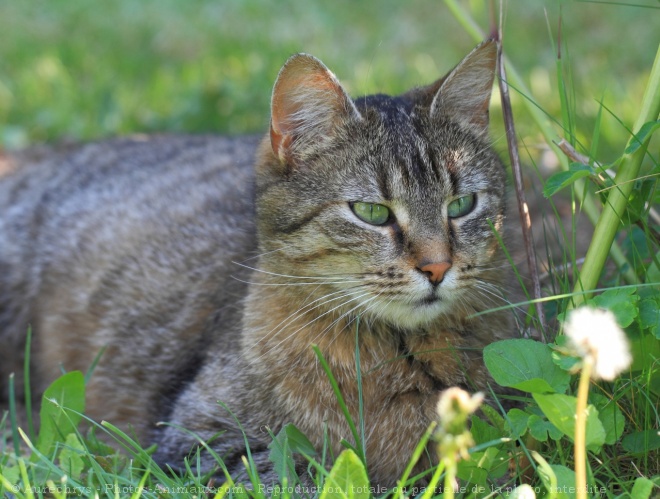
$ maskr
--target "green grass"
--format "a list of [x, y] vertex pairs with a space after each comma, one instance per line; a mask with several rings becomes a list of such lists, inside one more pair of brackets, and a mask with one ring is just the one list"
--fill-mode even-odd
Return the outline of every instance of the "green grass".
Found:
[[[263, 131], [267, 126], [270, 91], [278, 70], [289, 55], [302, 50], [323, 59], [355, 95], [377, 92], [396, 93], [440, 77], [474, 45], [443, 4], [428, 0], [361, 2], [345, 0], [321, 2], [235, 0], [186, 2], [175, 0], [118, 0], [101, 4], [90, 0], [44, 1], [0, 2], [0, 23], [3, 41], [0, 45], [0, 144], [10, 148], [37, 141], [67, 139], [89, 139], [123, 133], [166, 130], [235, 133]], [[590, 130], [598, 112], [598, 100], [603, 97], [615, 114], [628, 124], [634, 120], [636, 104], [631, 96], [640, 95], [654, 50], [654, 24], [649, 19], [656, 11], [650, 9], [568, 2], [564, 4], [563, 37], [569, 44], [574, 77], [579, 129]], [[554, 74], [555, 54], [550, 37], [557, 39], [558, 2], [534, 0], [508, 10], [505, 34], [506, 52], [522, 72], [539, 104], [553, 116], [560, 116]], [[601, 129], [604, 144], [622, 146], [620, 125], [605, 113]], [[521, 115], [519, 128], [531, 148], [540, 146], [537, 134]], [[473, 1], [480, 25], [487, 26], [488, 10], [484, 2]], [[635, 36], [623, 35], [634, 25]], [[514, 106], [521, 103], [514, 90]], [[604, 157], [620, 149], [606, 149]]]
[[[236, 1], [117, 0], [112, 2], [27, 0], [0, 3], [0, 146], [11, 149], [42, 141], [85, 140], [125, 133], [159, 131], [242, 133], [266, 130], [271, 86], [281, 65], [293, 52], [306, 51], [322, 59], [355, 95], [377, 92], [395, 93], [436, 79], [458, 61], [476, 43], [443, 2], [427, 0], [362, 2]], [[598, 409], [600, 423], [608, 428], [608, 443], [589, 449], [588, 479], [609, 498], [634, 491], [636, 499], [658, 493], [660, 469], [659, 414], [660, 261], [659, 226], [650, 209], [659, 210], [660, 153], [657, 132], [644, 155], [638, 152], [639, 170], [633, 173], [632, 195], [625, 195], [628, 210], [607, 222], [620, 251], [612, 259], [589, 264], [585, 275], [561, 267], [579, 268], [575, 261], [587, 250], [577, 225], [584, 209], [595, 224], [608, 201], [595, 191], [613, 185], [608, 175], [595, 170], [559, 192], [574, 203], [548, 201], [546, 217], [567, 220], [566, 225], [535, 232], [536, 239], [547, 238], [549, 247], [563, 246], [562, 254], [540, 258], [552, 263], [544, 288], [551, 333], [560, 329], [556, 320], [574, 301], [591, 300], [591, 304], [611, 309], [633, 343], [634, 367], [612, 383], [592, 383], [589, 402]], [[608, 168], [625, 169], [630, 130], [643, 114], [642, 99], [658, 44], [657, 25], [660, 3], [650, 0], [633, 2], [511, 1], [508, 6], [504, 31], [505, 52], [527, 88], [511, 88], [522, 159], [530, 166], [524, 174], [538, 184], [557, 172], [559, 161], [550, 153], [549, 142], [564, 137], [580, 152]], [[101, 497], [167, 497], [207, 489], [210, 495], [248, 497], [241, 488], [225, 489], [194, 472], [195, 455], [189, 461], [190, 471], [181, 477], [156, 468], [147, 451], [110, 425], [96, 426], [96, 434], [106, 433], [112, 446], [76, 431], [36, 439], [13, 432], [8, 417], [0, 421], [0, 495], [17, 490], [16, 497], [40, 497], [49, 481], [66, 491], [61, 497], [98, 491]], [[560, 418], [573, 415], [548, 408], [549, 395], [536, 385], [520, 412], [489, 411], [472, 419], [473, 457], [459, 464], [458, 477], [481, 492], [462, 497], [488, 497], [499, 487], [524, 482], [540, 489], [554, 476], [557, 485], [570, 484], [575, 467], [571, 437]], [[532, 358], [546, 369], [537, 374], [568, 400], [577, 393], [577, 376], [567, 374], [570, 360], [544, 346], [521, 346], [519, 363]], [[348, 469], [353, 485], [364, 485], [359, 451], [342, 459], [329, 484]], [[487, 32], [489, 12], [486, 2], [459, 2], [471, 18]], [[498, 150], [506, 151], [498, 99], [493, 100], [493, 136]], [[292, 429], [277, 440], [283, 449], [307, 451], [301, 436]], [[593, 297], [572, 294], [585, 284], [604, 290]], [[557, 60], [559, 4], [562, 8], [561, 61]], [[511, 478], [501, 465], [511, 457], [517, 466]], [[65, 409], [50, 406], [51, 417], [67, 417]], [[606, 248], [608, 240], [598, 235], [591, 248]], [[124, 448], [133, 459], [115, 453]]]

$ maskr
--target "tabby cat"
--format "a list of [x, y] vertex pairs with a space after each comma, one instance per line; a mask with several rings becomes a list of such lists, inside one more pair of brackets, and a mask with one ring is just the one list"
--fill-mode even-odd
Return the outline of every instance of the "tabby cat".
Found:
[[[334, 374], [353, 418], [358, 416], [356, 341], [359, 347], [367, 462], [373, 483], [389, 486], [400, 476], [420, 438], [435, 416], [439, 392], [452, 385], [484, 390], [489, 380], [481, 360], [481, 348], [492, 341], [512, 335], [513, 327], [508, 313], [474, 314], [501, 304], [507, 277], [495, 232], [504, 229], [505, 171], [488, 139], [488, 112], [496, 58], [495, 41], [482, 43], [443, 79], [399, 96], [373, 95], [352, 100], [335, 77], [317, 58], [299, 53], [285, 63], [274, 86], [268, 137], [134, 136], [38, 154], [28, 152], [5, 158], [0, 185], [0, 372], [4, 393], [9, 372], [21, 373], [27, 326], [33, 329], [32, 388], [38, 393], [63, 370], [88, 370], [100, 350], [105, 349], [87, 387], [87, 413], [132, 430], [144, 444], [158, 443], [157, 460], [177, 466], [198, 442], [182, 426], [209, 440], [232, 473], [242, 473], [245, 440], [235, 421], [241, 421], [264, 481], [275, 477], [268, 460], [269, 434], [292, 422], [321, 450], [325, 431], [335, 456], [350, 432], [327, 377], [310, 345], [318, 345]], [[214, 466], [211, 457], [203, 453], [204, 467]]]

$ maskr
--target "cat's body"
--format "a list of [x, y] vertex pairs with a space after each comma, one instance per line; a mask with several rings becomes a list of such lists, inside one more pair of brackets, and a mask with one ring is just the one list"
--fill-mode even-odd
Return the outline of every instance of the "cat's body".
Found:
[[376, 96], [351, 101], [327, 69], [310, 56], [295, 56], [284, 67], [275, 86], [270, 136], [265, 139], [167, 136], [122, 139], [87, 145], [70, 153], [29, 161], [13, 160], [0, 185], [0, 336], [7, 347], [0, 352], [0, 376], [22, 369], [20, 354], [29, 323], [34, 330], [33, 376], [41, 389], [64, 368], [87, 370], [101, 348], [106, 348], [88, 386], [88, 411], [92, 417], [134, 427], [141, 441], [159, 443], [158, 459], [177, 465], [197, 441], [174, 426], [155, 428], [156, 421], [169, 421], [198, 433], [204, 440], [224, 431], [212, 444], [232, 471], [240, 470], [245, 449], [234, 417], [244, 426], [257, 463], [267, 469], [268, 428], [276, 433], [283, 424], [294, 423], [321, 450], [325, 427], [335, 454], [350, 433], [329, 382], [310, 345], [317, 344], [330, 366], [355, 420], [359, 414], [355, 339], [359, 342], [367, 457], [372, 482], [391, 486], [405, 468], [411, 452], [435, 415], [438, 392], [453, 385], [485, 389], [488, 380], [481, 362], [481, 347], [513, 333], [509, 314], [501, 312], [474, 317], [475, 313], [498, 305], [506, 277], [493, 227], [502, 230], [505, 176], [502, 165], [487, 143], [487, 109], [494, 68], [494, 42], [485, 42], [444, 79], [396, 98]]

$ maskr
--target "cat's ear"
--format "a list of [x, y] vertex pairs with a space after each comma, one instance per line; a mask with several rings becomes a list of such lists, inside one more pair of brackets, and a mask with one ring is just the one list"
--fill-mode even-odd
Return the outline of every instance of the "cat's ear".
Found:
[[314, 153], [331, 141], [343, 123], [355, 119], [360, 119], [360, 115], [353, 102], [332, 72], [319, 60], [307, 54], [298, 54], [291, 57], [281, 69], [274, 86], [271, 104], [271, 115], [270, 132], [271, 144], [274, 154], [283, 162], [295, 163]]
[[490, 39], [483, 42], [470, 53], [440, 82], [440, 86], [433, 99], [430, 109], [431, 115], [435, 117], [444, 116], [464, 124], [483, 134], [487, 133], [489, 119], [488, 110], [493, 84], [496, 66], [497, 54], [497, 45], [494, 40]]

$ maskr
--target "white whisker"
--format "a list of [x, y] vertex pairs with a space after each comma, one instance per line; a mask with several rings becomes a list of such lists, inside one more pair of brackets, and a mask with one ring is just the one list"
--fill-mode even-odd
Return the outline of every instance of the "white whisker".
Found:
[[[287, 341], [296, 334], [310, 325], [319, 320], [323, 317], [343, 307], [347, 304], [369, 294], [368, 292], [365, 292], [353, 298], [345, 302], [344, 302], [317, 316], [313, 319], [304, 324], [274, 345], [266, 352], [265, 352], [252, 361], [249, 365], [252, 365], [263, 358], [267, 354], [271, 351], [275, 349], [283, 343]], [[331, 301], [341, 298], [341, 296], [332, 300]], [[267, 335], [268, 336], [272, 335], [272, 332]], [[284, 328], [280, 328], [279, 332]], [[355, 292], [350, 294], [356, 294]]]
[[277, 277], [281, 277], [293, 279], [317, 279], [327, 281], [334, 281], [338, 279], [338, 276], [324, 277], [326, 276], [299, 276], [283, 274], [276, 273], [264, 270], [254, 267], [238, 262], [233, 261], [233, 263], [244, 268], [265, 274]]
[[[336, 284], [338, 285], [343, 284], [362, 283], [362, 280], [351, 280], [329, 281], [304, 282], [300, 283], [262, 283], [251, 281], [244, 280], [234, 276], [230, 276], [234, 279], [240, 282], [247, 284], [259, 286], [296, 286], [319, 285], [329, 285]], [[291, 275], [286, 277], [292, 277]]]
[[[341, 299], [357, 294], [362, 291], [355, 291], [356, 287], [351, 290], [339, 290], [326, 294], [299, 308], [284, 319], [260, 339], [251, 346], [255, 347], [265, 340], [269, 337], [275, 335], [287, 326], [303, 315], [315, 309], [332, 302]], [[340, 294], [331, 299], [326, 299], [332, 296]]]
[[[260, 258], [263, 256], [286, 250], [293, 245], [286, 245], [286, 246], [262, 253], [246, 258], [242, 261], [244, 262]], [[231, 263], [235, 263], [237, 262], [233, 262]]]

